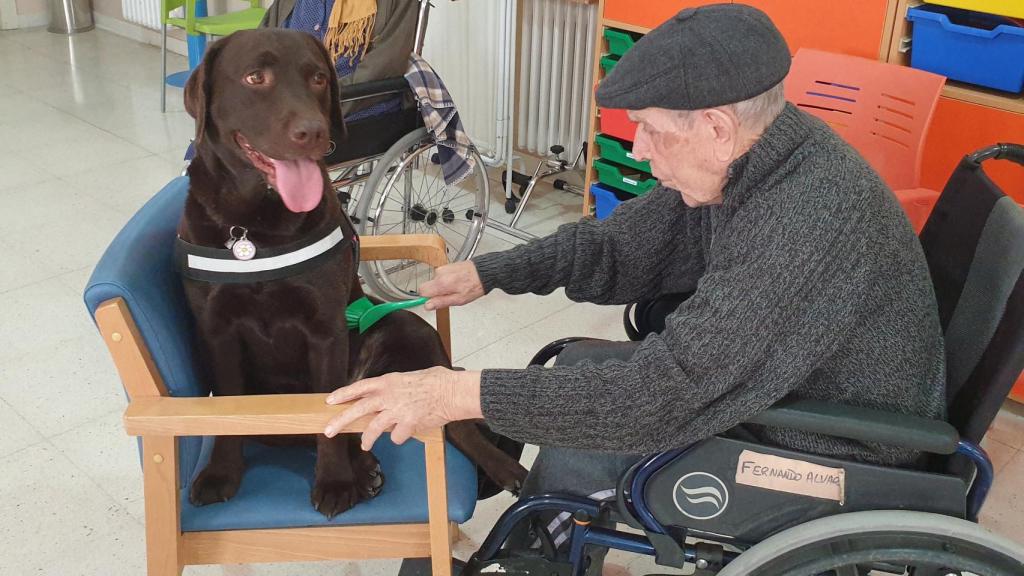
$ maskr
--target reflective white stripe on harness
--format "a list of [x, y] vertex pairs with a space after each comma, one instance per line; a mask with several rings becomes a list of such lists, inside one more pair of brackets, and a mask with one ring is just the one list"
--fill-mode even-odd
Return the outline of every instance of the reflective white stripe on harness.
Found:
[[340, 226], [328, 235], [313, 244], [292, 252], [275, 256], [245, 261], [241, 260], [209, 258], [190, 254], [186, 256], [189, 269], [226, 273], [250, 273], [281, 269], [313, 259], [328, 251], [344, 240], [344, 232]]

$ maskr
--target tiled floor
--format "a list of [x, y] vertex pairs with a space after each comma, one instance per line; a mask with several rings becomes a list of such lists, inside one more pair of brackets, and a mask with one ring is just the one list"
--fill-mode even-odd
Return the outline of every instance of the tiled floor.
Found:
[[[140, 575], [145, 567], [141, 482], [136, 449], [120, 427], [123, 398], [115, 371], [81, 303], [81, 290], [104, 246], [145, 199], [181, 170], [181, 155], [194, 126], [182, 109], [180, 92], [171, 90], [169, 113], [159, 112], [159, 51], [99, 30], [68, 39], [38, 29], [0, 33], [0, 285], [0, 543], [0, 575]], [[453, 311], [455, 357], [466, 368], [522, 366], [539, 346], [558, 337], [582, 334], [620, 338], [620, 309], [572, 303], [559, 292], [548, 297], [489, 295], [470, 309]], [[1000, 472], [984, 516], [984, 523], [1024, 544], [1024, 414], [1003, 411], [986, 443]], [[395, 562], [369, 562], [360, 564], [268, 565], [188, 568], [188, 575], [352, 575], [395, 574]], [[539, 193], [525, 218], [525, 229], [541, 234], [577, 216], [579, 199], [559, 192]], [[482, 503], [457, 550], [463, 557], [474, 549], [510, 498], [502, 497]], [[614, 560], [636, 574], [657, 571], [645, 561], [617, 556]], [[489, 231], [482, 249], [499, 251], [512, 245]], [[492, 213], [502, 217], [500, 193], [495, 191]], [[184, 61], [172, 55], [170, 69], [182, 69]]]

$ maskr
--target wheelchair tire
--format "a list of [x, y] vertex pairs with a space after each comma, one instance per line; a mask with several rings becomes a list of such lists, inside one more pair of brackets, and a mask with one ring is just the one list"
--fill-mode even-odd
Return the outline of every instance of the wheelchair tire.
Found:
[[821, 574], [844, 576], [903, 574], [906, 567], [913, 576], [939, 576], [976, 574], [980, 576], [1014, 576], [1024, 574], [1024, 550], [1018, 545], [966, 520], [930, 513], [885, 510], [848, 513], [812, 521], [781, 532], [746, 550], [719, 572], [717, 576], [811, 576]]
[[[477, 165], [473, 173], [457, 187], [448, 187], [444, 182], [433, 139], [425, 128], [419, 128], [400, 139], [380, 157], [361, 194], [355, 212], [359, 221], [359, 233], [365, 235], [435, 233], [444, 237], [451, 262], [469, 259], [473, 256], [485, 231], [489, 201], [489, 186], [484, 164], [478, 153], [473, 151]], [[369, 289], [384, 300], [402, 300], [418, 297], [418, 285], [432, 275], [430, 266], [411, 261], [375, 261], [360, 264], [360, 271]], [[397, 184], [404, 176], [405, 182], [404, 190], [399, 190]], [[418, 178], [420, 187], [414, 188], [412, 182]]]

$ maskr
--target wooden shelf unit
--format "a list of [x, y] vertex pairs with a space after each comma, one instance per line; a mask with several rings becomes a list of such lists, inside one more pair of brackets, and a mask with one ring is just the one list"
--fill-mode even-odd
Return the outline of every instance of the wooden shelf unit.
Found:
[[[946, 97], [961, 101], [985, 106], [1018, 114], [1024, 114], [1024, 94], [1011, 94], [959, 82], [948, 80], [942, 95]], [[885, 58], [887, 62], [900, 65], [909, 66], [910, 62], [909, 52], [912, 24], [906, 20], [906, 15], [909, 8], [924, 4], [919, 0], [898, 0], [889, 49]]]

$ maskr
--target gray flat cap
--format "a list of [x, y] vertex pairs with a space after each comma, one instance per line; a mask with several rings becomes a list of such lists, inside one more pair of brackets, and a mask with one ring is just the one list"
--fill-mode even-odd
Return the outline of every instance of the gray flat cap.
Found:
[[783, 80], [789, 71], [791, 56], [784, 38], [766, 14], [755, 8], [740, 4], [716, 4], [684, 10], [643, 37], [624, 56], [599, 85], [596, 95], [597, 104], [602, 107], [637, 110], [652, 107], [683, 110], [695, 110], [735, 103], [757, 96]]

